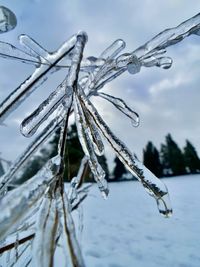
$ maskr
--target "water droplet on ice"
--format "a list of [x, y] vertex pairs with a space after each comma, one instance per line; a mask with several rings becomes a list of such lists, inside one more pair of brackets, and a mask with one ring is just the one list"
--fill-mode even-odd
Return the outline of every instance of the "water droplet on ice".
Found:
[[12, 11], [7, 8], [3, 6], [0, 6], [0, 33], [4, 33], [11, 30], [15, 28], [17, 24], [17, 20], [15, 15]]
[[172, 210], [170, 202], [169, 195], [167, 194], [163, 196], [161, 197], [163, 198], [159, 198], [158, 197], [157, 202], [158, 209], [160, 213], [161, 214], [165, 217], [167, 218], [171, 216], [172, 214]]
[[158, 62], [158, 66], [163, 68], [164, 69], [168, 69], [172, 66], [173, 60], [169, 57], [162, 57], [158, 59], [159, 61]]

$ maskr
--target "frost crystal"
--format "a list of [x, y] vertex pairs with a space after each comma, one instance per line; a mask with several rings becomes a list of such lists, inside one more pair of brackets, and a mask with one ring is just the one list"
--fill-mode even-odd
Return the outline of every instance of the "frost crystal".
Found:
[[[200, 35], [200, 13], [174, 28], [168, 29], [160, 33], [148, 42], [132, 52], [120, 54], [125, 47], [125, 42], [120, 39], [116, 40], [97, 57], [92, 56], [84, 58], [84, 49], [88, 38], [86, 32], [80, 32], [72, 36], [53, 53], [48, 52], [35, 41], [25, 34], [20, 36], [19, 40], [24, 49], [19, 49], [8, 43], [0, 42], [0, 56], [9, 59], [20, 60], [21, 62], [35, 65], [35, 71], [10, 94], [0, 105], [0, 122], [2, 123], [8, 115], [20, 105], [31, 93], [45, 82], [49, 75], [62, 69], [66, 69], [66, 77], [58, 86], [21, 124], [21, 133], [26, 137], [35, 135], [42, 122], [47, 121], [47, 126], [35, 139], [10, 167], [8, 171], [0, 178], [0, 195], [1, 199], [0, 232], [1, 245], [0, 250], [9, 266], [14, 266], [15, 262], [20, 262], [21, 266], [28, 266], [32, 260], [34, 266], [53, 266], [53, 257], [59, 243], [63, 249], [66, 263], [70, 266], [84, 267], [84, 263], [71, 214], [87, 196], [89, 187], [80, 186], [88, 165], [104, 198], [108, 196], [109, 191], [103, 168], [98, 161], [98, 157], [104, 153], [103, 137], [107, 140], [117, 156], [125, 166], [140, 182], [148, 193], [155, 198], [160, 213], [167, 217], [172, 214], [167, 187], [147, 169], [112, 131], [100, 115], [90, 99], [91, 96], [100, 97], [109, 102], [131, 120], [133, 126], [137, 127], [139, 123], [139, 115], [120, 98], [99, 91], [103, 86], [127, 71], [131, 74], [139, 73], [142, 67], [151, 67], [155, 66], [167, 69], [171, 67], [173, 61], [170, 57], [164, 56], [167, 47], [175, 44], [192, 34]], [[48, 161], [46, 165], [33, 177], [26, 183], [11, 191], [6, 190], [10, 183], [15, 181], [16, 174], [24, 163], [38, 148], [44, 141], [52, 135], [59, 126], [61, 128], [58, 149], [58, 155]], [[67, 194], [66, 194], [63, 181], [64, 171], [64, 161], [66, 140], [69, 116], [74, 112], [79, 139], [85, 154], [78, 173], [72, 180]], [[1, 6], [0, 11], [0, 32], [4, 32], [16, 27], [16, 18], [12, 12]], [[15, 252], [15, 258], [10, 257], [10, 250]], [[31, 245], [33, 248], [31, 255], [27, 252]], [[49, 121], [50, 114], [53, 118]]]

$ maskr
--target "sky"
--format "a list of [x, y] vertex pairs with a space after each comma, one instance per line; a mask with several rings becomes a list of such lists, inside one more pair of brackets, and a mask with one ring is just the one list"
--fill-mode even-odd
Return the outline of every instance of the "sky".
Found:
[[[200, 12], [200, 2], [195, 0], [170, 0], [166, 1], [154, 0], [114, 0], [95, 1], [89, 0], [84, 1], [78, 0], [60, 0], [56, 1], [50, 0], [7, 0], [0, 1], [0, 5], [8, 7], [15, 13], [18, 23], [15, 29], [0, 36], [0, 40], [11, 43], [19, 48], [18, 36], [25, 33], [33, 38], [49, 51], [54, 51], [73, 34], [81, 30], [86, 31], [89, 37], [84, 54], [86, 56], [97, 56], [116, 39], [121, 38], [127, 43], [124, 52], [131, 52], [163, 30], [177, 25]], [[167, 49], [167, 55], [173, 58], [173, 64], [170, 70], [164, 70], [156, 67], [152, 68], [142, 68], [140, 73], [133, 76], [127, 72], [111, 83], [106, 85], [102, 91], [121, 98], [140, 115], [141, 124], [138, 128], [132, 127], [131, 122], [107, 102], [98, 98], [93, 98], [93, 101], [107, 123], [116, 135], [121, 138], [128, 148], [142, 160], [142, 150], [150, 139], [158, 148], [169, 132], [182, 149], [187, 138], [192, 142], [200, 155], [200, 143], [199, 139], [200, 127], [199, 121], [200, 113], [199, 106], [200, 92], [199, 88], [200, 80], [199, 72], [200, 68], [200, 38], [196, 36], [190, 36], [178, 44]], [[19, 130], [21, 121], [37, 107], [54, 89], [66, 74], [62, 73], [51, 77], [48, 81], [34, 92], [22, 105], [5, 120], [6, 126], [0, 126], [0, 138], [1, 142], [0, 151], [3, 157], [13, 161], [25, 148], [33, 138], [26, 138], [21, 135]], [[34, 66], [27, 65], [20, 62], [0, 58], [0, 102], [34, 71]], [[106, 150], [110, 164], [114, 156], [110, 154], [111, 150], [107, 146]]]

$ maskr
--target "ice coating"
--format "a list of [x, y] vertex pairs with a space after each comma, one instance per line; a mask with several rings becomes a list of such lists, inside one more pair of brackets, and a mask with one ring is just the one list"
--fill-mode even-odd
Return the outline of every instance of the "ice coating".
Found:
[[137, 177], [147, 191], [151, 195], [156, 199], [162, 199], [165, 204], [166, 210], [161, 212], [162, 214], [166, 214], [166, 216], [172, 212], [170, 203], [169, 199], [165, 198], [168, 201], [166, 201], [161, 197], [168, 195], [168, 191], [166, 187], [163, 182], [162, 182], [157, 178], [140, 162], [138, 160], [118, 138], [116, 137], [105, 123], [91, 102], [87, 98], [83, 93], [81, 97], [82, 102], [87, 110], [89, 111], [95, 122], [111, 146], [114, 150], [118, 157], [130, 172]]
[[89, 165], [92, 172], [94, 176], [95, 181], [96, 181], [101, 192], [103, 197], [106, 198], [109, 192], [107, 181], [105, 179], [105, 173], [98, 161], [96, 156], [94, 152], [94, 147], [92, 142], [89, 136], [90, 136], [87, 130], [88, 130], [88, 126], [86, 123], [83, 111], [81, 106], [77, 97], [75, 97], [74, 102], [74, 110], [76, 119], [76, 123], [79, 139], [82, 147], [85, 154], [88, 158]]
[[39, 58], [41, 60], [39, 61], [44, 61], [48, 64], [51, 64], [50, 57], [51, 59], [51, 55], [41, 46], [34, 40], [30, 37], [27, 35], [23, 34], [19, 36], [19, 40], [22, 45], [26, 47], [26, 48], [29, 52], [32, 55]]
[[38, 87], [45, 81], [47, 77], [49, 72], [64, 56], [72, 50], [76, 41], [76, 36], [73, 36], [60, 47], [55, 53], [51, 54], [51, 65], [41, 65], [38, 67], [36, 69], [30, 77], [28, 78], [17, 88], [0, 104], [0, 122], [4, 122], [3, 121], [8, 114], [12, 111], [19, 105]]
[[54, 157], [45, 164], [45, 165], [37, 174], [24, 184], [11, 192], [4, 197], [1, 201], [1, 205], [0, 224], [0, 240], [7, 236], [9, 232], [16, 228], [23, 219], [27, 212], [43, 195], [46, 190], [50, 184], [55, 175], [58, 168], [57, 161], [57, 157]]
[[[59, 117], [54, 118], [43, 130], [31, 143], [24, 151], [14, 162], [10, 167], [8, 171], [2, 176], [0, 178], [0, 196], [2, 196], [4, 191], [8, 184], [9, 183], [14, 180], [16, 174], [24, 164], [31, 156], [40, 146], [44, 141], [52, 135], [61, 123], [63, 121], [63, 117], [61, 116], [57, 116]], [[61, 110], [62, 114], [64, 111], [62, 112]]]
[[142, 61], [142, 65], [146, 67], [150, 67], [154, 66], [161, 67], [164, 69], [167, 69], [171, 67], [173, 62], [173, 60], [169, 57], [159, 57], [152, 59], [151, 57], [151, 60], [146, 60]]
[[[46, 60], [45, 61], [44, 55], [42, 56], [35, 52], [33, 50], [26, 46], [24, 42], [22, 41], [26, 35], [22, 35], [18, 37], [20, 42], [24, 47], [25, 51], [18, 48], [9, 43], [4, 42], [0, 41], [0, 57], [8, 59], [17, 60], [23, 63], [32, 64], [36, 66], [41, 65], [51, 65], [51, 63]], [[102, 66], [105, 62], [105, 59], [99, 58], [98, 58], [91, 56], [92, 57], [83, 58], [81, 62], [81, 64], [80, 71], [87, 72], [93, 71], [97, 68]], [[63, 63], [58, 63], [54, 68], [60, 69], [62, 68], [69, 69], [70, 67], [70, 63], [66, 63], [62, 64]], [[66, 55], [66, 59], [70, 59], [71, 57], [72, 56]], [[43, 49], [47, 54], [47, 51], [40, 46], [40, 49]], [[40, 60], [41, 56], [44, 60], [42, 61]], [[33, 39], [31, 39], [33, 42], [37, 44]], [[48, 54], [49, 57], [52, 54]]]
[[194, 34], [199, 35], [200, 25], [200, 13], [198, 13], [198, 14], [191, 18], [185, 21], [176, 27], [164, 30], [149, 41], [143, 45], [141, 46], [133, 52], [138, 58], [146, 56], [149, 53], [153, 51], [158, 51], [164, 49], [181, 41], [185, 38], [192, 34]]
[[70, 187], [68, 193], [68, 198], [71, 204], [75, 199], [79, 198], [78, 197], [78, 193], [77, 191], [78, 187], [80, 184], [85, 171], [85, 169], [88, 163], [88, 159], [87, 156], [84, 156], [82, 160], [81, 159], [81, 164], [79, 168], [79, 170], [77, 176], [76, 176], [72, 179], [70, 183]]
[[[43, 121], [55, 111], [59, 110], [53, 121], [46, 127], [46, 132], [42, 132], [25, 152], [11, 167], [9, 171], [0, 179], [1, 195], [23, 163], [40, 145], [43, 141], [51, 135], [59, 125], [63, 125], [61, 131], [63, 143], [68, 116], [66, 100], [71, 98], [69, 104], [73, 102], [81, 143], [85, 150], [86, 158], [85, 162], [89, 161], [89, 165], [102, 192], [106, 196], [108, 192], [107, 182], [104, 178], [105, 174], [98, 162], [96, 155], [103, 153], [102, 134], [106, 138], [117, 155], [131, 173], [137, 177], [149, 194], [153, 196], [156, 200], [160, 213], [167, 217], [171, 215], [171, 208], [169, 202], [168, 191], [164, 184], [159, 180], [137, 160], [122, 142], [112, 133], [88, 98], [92, 95], [100, 96], [109, 101], [133, 121], [135, 127], [139, 122], [139, 118], [136, 112], [129, 108], [123, 100], [109, 95], [98, 92], [102, 87], [126, 71], [132, 74], [140, 73], [141, 67], [160, 67], [166, 69], [170, 68], [172, 64], [172, 59], [164, 54], [168, 46], [175, 44], [191, 34], [200, 35], [200, 13], [174, 28], [165, 30], [145, 44], [131, 53], [119, 54], [125, 46], [124, 40], [117, 40], [98, 57], [83, 57], [83, 51], [87, 37], [85, 33], [81, 32], [73, 36], [53, 53], [49, 53], [31, 38], [24, 35], [20, 37], [20, 41], [26, 48], [27, 53], [7, 43], [0, 42], [0, 56], [20, 60], [37, 66], [35, 72], [6, 99], [0, 107], [0, 113], [2, 120], [36, 88], [54, 71], [64, 67], [68, 72], [66, 81], [60, 85], [38, 109], [26, 121], [25, 135], [32, 134]], [[38, 206], [47, 191], [52, 186], [52, 182], [60, 182], [55, 184], [63, 192], [61, 180], [62, 173], [59, 172], [62, 161], [61, 155], [52, 160], [49, 165], [24, 185], [4, 195], [1, 201], [1, 206], [10, 216], [0, 214], [0, 222], [4, 233], [0, 232], [1, 237], [16, 231], [16, 228], [23, 219], [28, 210], [35, 205]], [[72, 218], [70, 213], [77, 205], [75, 201], [69, 206], [69, 201], [64, 193], [59, 201], [62, 205], [59, 214], [63, 226], [64, 244], [69, 244], [68, 260], [72, 259], [72, 265], [77, 266], [84, 266], [83, 261], [75, 234]], [[72, 195], [69, 199], [77, 197], [77, 187], [82, 175], [78, 174], [71, 183]], [[51, 206], [51, 212], [54, 217], [55, 206]], [[20, 251], [16, 241], [16, 250], [19, 257]], [[50, 233], [54, 224], [50, 222]], [[16, 203], [12, 203], [10, 199], [16, 199]], [[52, 194], [49, 203], [54, 201]], [[85, 197], [84, 191], [81, 197]], [[69, 254], [74, 255], [71, 259]], [[70, 96], [66, 93], [70, 91]]]
[[21, 132], [24, 136], [29, 137], [33, 135], [37, 130], [40, 125], [55, 111], [62, 102], [64, 102], [65, 109], [67, 110], [67, 108], [71, 105], [72, 97], [72, 91], [71, 87], [68, 87], [66, 91], [66, 80], [64, 80], [56, 89], [56, 90], [52, 92], [48, 98], [40, 104], [38, 108], [23, 121], [20, 128]]
[[[11, 225], [4, 215], [0, 215], [0, 221], [3, 225], [2, 229], [7, 233], [16, 234], [14, 249], [15, 255], [7, 254], [9, 265], [27, 266], [36, 259], [38, 267], [50, 263], [49, 259], [53, 257], [53, 251], [49, 249], [51, 244], [55, 245], [61, 236], [67, 264], [80, 267], [85, 266], [83, 260], [80, 247], [77, 241], [71, 213], [79, 205], [86, 195], [85, 191], [80, 192], [77, 188], [89, 159], [89, 165], [102, 192], [106, 196], [108, 192], [107, 183], [104, 177], [104, 172], [98, 162], [96, 155], [103, 153], [103, 143], [101, 139], [103, 134], [117, 155], [131, 173], [135, 174], [149, 194], [153, 196], [156, 200], [160, 213], [167, 217], [171, 215], [171, 209], [167, 189], [164, 184], [139, 162], [126, 147], [112, 132], [101, 118], [89, 99], [90, 95], [100, 96], [111, 103], [133, 121], [133, 125], [137, 126], [139, 122], [138, 114], [127, 106], [123, 100], [110, 95], [98, 92], [102, 87], [126, 71], [132, 74], [140, 73], [141, 67], [160, 67], [164, 69], [170, 68], [172, 64], [172, 59], [165, 55], [167, 46], [173, 45], [191, 34], [200, 35], [200, 14], [197, 15], [174, 28], [165, 30], [148, 42], [131, 53], [119, 54], [125, 46], [124, 40], [117, 40], [98, 57], [83, 57], [83, 50], [87, 37], [85, 33], [81, 32], [71, 37], [71, 47], [68, 51], [69, 43], [65, 42], [56, 52], [50, 53], [41, 47], [37, 42], [25, 35], [20, 37], [20, 41], [27, 49], [23, 51], [7, 43], [0, 42], [0, 56], [36, 65], [35, 77], [31, 80], [32, 74], [21, 87], [21, 91], [15, 90], [0, 107], [0, 112], [2, 116], [2, 120], [36, 88], [52, 73], [64, 67], [68, 72], [67, 77], [48, 98], [38, 107], [37, 112], [33, 112], [22, 124], [25, 136], [33, 134], [40, 124], [54, 112], [54, 119], [47, 127], [35, 140], [18, 159], [4, 176], [0, 178], [1, 194], [6, 193], [2, 198], [1, 203], [4, 209], [9, 207]], [[87, 155], [81, 166], [78, 175], [71, 181], [71, 196], [69, 200], [65, 194], [62, 179], [63, 171], [61, 167], [65, 149], [58, 148], [58, 156], [52, 160], [47, 169], [42, 172], [42, 177], [34, 176], [32, 181], [36, 183], [27, 185], [27, 183], [20, 188], [7, 192], [7, 186], [13, 179], [15, 173], [19, 170], [23, 163], [39, 146], [47, 138], [61, 125], [61, 141], [63, 147], [65, 143], [67, 124], [72, 101], [75, 108], [79, 137]], [[45, 217], [40, 217], [41, 227], [38, 237], [40, 250], [31, 257], [27, 257], [22, 264], [20, 258], [24, 251], [30, 246], [31, 242], [23, 246], [18, 246], [21, 236], [16, 228], [22, 220], [24, 228], [24, 217], [33, 206], [39, 207], [42, 198], [48, 198], [44, 209]], [[44, 257], [37, 261], [38, 252], [43, 252]], [[54, 186], [58, 189], [58, 195], [52, 194]], [[17, 204], [11, 203], [11, 198], [16, 199]], [[58, 218], [58, 232], [52, 233], [57, 226]], [[26, 226], [28, 230], [33, 230], [32, 226]], [[41, 230], [46, 218], [45, 227]], [[28, 88], [26, 92], [22, 91]]]
[[56, 199], [51, 198], [47, 196], [43, 200], [43, 202], [39, 211], [38, 214], [36, 225], [35, 233], [36, 233], [33, 243], [33, 266], [45, 267], [48, 266], [53, 266], [53, 259], [55, 247], [55, 242], [58, 224], [58, 211], [56, 205]]
[[17, 24], [17, 20], [15, 15], [11, 10], [6, 7], [2, 6], [0, 6], [0, 33], [4, 33], [9, 31], [15, 28]]
[[[161, 51], [167, 47], [181, 41], [183, 39], [191, 34], [199, 35], [200, 16], [198, 13], [197, 15], [186, 21], [174, 28], [168, 29], [162, 32], [148, 42], [131, 53], [129, 53], [129, 57], [132, 58], [134, 62], [129, 62], [119, 67], [119, 56], [117, 61], [113, 58], [126, 46], [122, 39], [117, 40], [100, 55], [106, 58], [105, 64], [101, 61], [104, 60], [99, 57], [100, 63], [95, 66], [91, 69], [89, 65], [93, 63], [89, 56], [86, 61], [90, 63], [86, 63], [91, 72], [88, 82], [90, 88], [98, 90], [107, 83], [111, 81], [127, 70], [133, 74], [137, 73], [140, 69], [140, 65], [149, 67], [156, 66], [162, 67], [166, 69], [170, 67], [172, 63], [171, 58], [157, 58], [158, 52]], [[0, 106], [0, 116], [2, 121], [5, 114], [9, 112], [28, 96], [27, 92], [31, 93], [33, 89], [38, 87], [34, 87], [36, 82], [35, 78], [38, 82], [44, 76], [38, 77], [39, 73], [42, 72], [41, 68], [45, 66], [44, 62], [51, 62], [52, 64], [45, 67], [47, 72], [52, 68], [54, 68], [59, 62], [55, 59], [62, 55], [60, 59], [70, 52], [69, 46], [73, 47], [76, 41], [77, 35], [73, 36], [66, 42], [54, 53], [49, 53], [45, 50], [33, 40], [25, 35], [22, 35], [20, 39], [22, 43], [26, 45], [31, 52], [32, 50], [32, 56], [39, 55], [40, 61], [39, 72], [37, 69], [22, 85], [12, 92], [9, 96]], [[101, 68], [98, 70], [98, 65]], [[149, 61], [146, 61], [147, 57]], [[77, 34], [81, 35], [81, 33]]]
[[86, 110], [84, 113], [85, 119], [87, 122], [88, 127], [87, 128], [88, 135], [90, 136], [90, 140], [92, 141], [94, 146], [94, 150], [96, 154], [96, 155], [101, 156], [104, 154], [104, 145], [100, 134], [98, 129], [93, 121], [92, 117], [90, 115]]
[[111, 59], [115, 57], [125, 48], [126, 44], [123, 39], [118, 39], [115, 41], [107, 48], [100, 54], [99, 58], [104, 58], [106, 60]]
[[[72, 266], [83, 267], [85, 267], [85, 265], [81, 251], [79, 244], [77, 240], [76, 235], [74, 223], [71, 215], [69, 202], [66, 194], [63, 194], [60, 198], [60, 202], [58, 198], [58, 208], [59, 206], [61, 211], [62, 210], [64, 211], [60, 214], [61, 218], [62, 227], [63, 235], [62, 233], [63, 246], [66, 247], [66, 243], [69, 249], [68, 253], [65, 248], [65, 251], [64, 249], [65, 257], [68, 261], [67, 264], [72, 263]], [[71, 254], [71, 257], [69, 257], [69, 254]]]
[[124, 114], [131, 119], [132, 125], [136, 127], [139, 126], [139, 117], [138, 113], [137, 113], [127, 106], [127, 105], [122, 99], [118, 98], [115, 97], [104, 93], [98, 93], [100, 94], [98, 95], [107, 100], [111, 103]]
[[4, 42], [0, 41], [0, 56], [4, 58], [10, 59], [21, 60], [19, 61], [23, 62], [36, 65], [39, 64], [38, 58], [37, 58], [22, 50], [16, 47], [11, 44]]

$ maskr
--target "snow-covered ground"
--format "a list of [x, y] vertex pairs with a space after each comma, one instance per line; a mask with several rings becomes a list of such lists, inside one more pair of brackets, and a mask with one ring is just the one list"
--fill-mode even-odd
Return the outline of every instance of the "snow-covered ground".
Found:
[[132, 182], [110, 183], [110, 195], [107, 201], [102, 199], [96, 187], [92, 187], [90, 195], [84, 202], [84, 227], [82, 235], [82, 245], [83, 253], [87, 267], [181, 267], [200, 267], [200, 175], [164, 179], [169, 189], [174, 212], [173, 216], [168, 219], [164, 218], [158, 213], [155, 201], [146, 193], [138, 182]]

